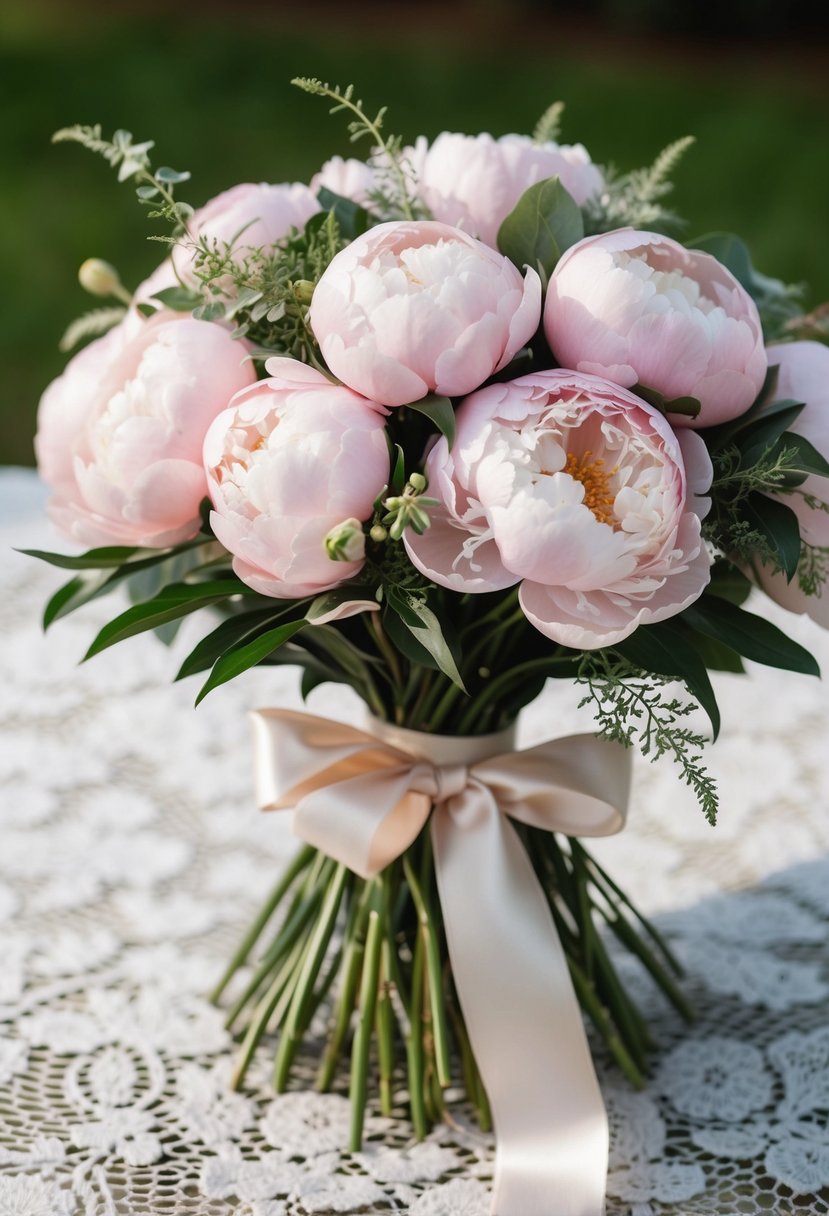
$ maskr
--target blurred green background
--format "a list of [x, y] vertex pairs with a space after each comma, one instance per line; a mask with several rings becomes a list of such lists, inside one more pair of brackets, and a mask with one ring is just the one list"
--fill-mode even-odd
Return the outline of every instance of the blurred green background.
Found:
[[562, 140], [585, 143], [596, 161], [628, 169], [648, 162], [668, 141], [690, 132], [699, 140], [676, 174], [675, 206], [688, 218], [687, 236], [714, 229], [738, 231], [749, 244], [759, 270], [808, 284], [807, 307], [829, 298], [829, 154], [826, 83], [829, 71], [822, 29], [792, 19], [793, 6], [760, 2], [731, 5], [607, 1], [591, 4], [478, 2], [408, 5], [291, 3], [193, 3], [49, 4], [42, 0], [8, 0], [0, 12], [0, 263], [4, 278], [0, 299], [0, 463], [30, 463], [37, 399], [65, 361], [56, 345], [69, 320], [96, 304], [77, 285], [76, 268], [89, 255], [115, 262], [127, 286], [134, 286], [160, 260], [164, 250], [144, 237], [152, 230], [129, 185], [120, 186], [104, 161], [73, 145], [50, 146], [50, 134], [61, 125], [100, 122], [108, 136], [117, 126], [156, 142], [157, 161], [193, 171], [180, 196], [197, 205], [239, 180], [305, 180], [334, 152], [349, 154], [344, 120], [288, 84], [295, 74], [315, 75], [335, 83], [354, 82], [368, 106], [389, 105], [388, 128], [407, 138], [453, 130], [528, 131], [552, 99], [567, 102]]

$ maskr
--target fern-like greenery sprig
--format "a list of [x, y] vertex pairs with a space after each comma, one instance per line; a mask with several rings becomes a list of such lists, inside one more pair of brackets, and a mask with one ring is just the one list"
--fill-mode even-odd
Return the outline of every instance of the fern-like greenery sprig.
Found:
[[536, 124], [533, 133], [534, 142], [540, 144], [556, 141], [560, 133], [561, 119], [566, 104], [559, 100], [552, 103], [543, 113]]
[[657, 227], [677, 227], [682, 222], [678, 216], [663, 205], [662, 199], [674, 189], [670, 178], [684, 155], [695, 141], [695, 137], [689, 135], [672, 142], [660, 152], [650, 166], [619, 175], [612, 165], [605, 168], [605, 187], [601, 194], [584, 203], [585, 229], [587, 234], [599, 233], [625, 226], [638, 228]]
[[354, 98], [354, 86], [350, 85], [343, 89], [323, 82], [315, 78], [295, 77], [291, 83], [309, 94], [326, 98], [333, 102], [329, 113], [347, 112], [354, 116], [347, 125], [352, 143], [368, 136], [372, 145], [371, 161], [378, 183], [371, 195], [372, 210], [376, 210], [382, 219], [401, 218], [415, 220], [425, 214], [413, 196], [411, 176], [408, 172], [401, 139], [396, 136], [387, 136], [382, 131], [388, 107], [382, 106], [372, 119], [367, 112], [362, 101]]
[[710, 824], [715, 825], [719, 807], [718, 793], [715, 780], [704, 767], [701, 754], [707, 739], [682, 722], [699, 708], [695, 700], [683, 701], [676, 697], [664, 695], [664, 688], [675, 683], [669, 678], [644, 671], [607, 651], [593, 651], [583, 654], [575, 681], [587, 689], [579, 707], [591, 706], [597, 725], [598, 736], [629, 748], [637, 744], [641, 753], [653, 762], [667, 755], [679, 766], [684, 781], [692, 790], [705, 817]]

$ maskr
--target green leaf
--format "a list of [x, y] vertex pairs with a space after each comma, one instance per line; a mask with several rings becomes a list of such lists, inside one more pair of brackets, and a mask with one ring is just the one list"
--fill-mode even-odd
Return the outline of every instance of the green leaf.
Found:
[[200, 306], [203, 302], [201, 294], [196, 293], [182, 286], [178, 285], [162, 289], [155, 293], [151, 298], [156, 300], [166, 308], [180, 312], [190, 312]]
[[[81, 555], [71, 555], [33, 549], [21, 549], [16, 551], [44, 561], [56, 567], [73, 570], [101, 569], [111, 567], [119, 567], [139, 553], [148, 551], [132, 547], [108, 547], [91, 550]], [[169, 550], [159, 551], [159, 561], [168, 555]]]
[[753, 465], [770, 449], [802, 412], [805, 407], [803, 403], [786, 401], [774, 403], [774, 407], [765, 412], [761, 418], [738, 431], [736, 440], [741, 452], [743, 465], [747, 467]]
[[292, 610], [295, 602], [291, 601], [290, 606], [280, 613], [268, 608], [235, 614], [224, 620], [200, 641], [185, 658], [175, 677], [176, 681], [208, 669], [234, 645], [244, 640], [250, 640], [259, 631], [267, 628], [283, 614]]
[[103, 627], [84, 656], [85, 660], [120, 641], [186, 615], [201, 608], [241, 595], [256, 594], [249, 588], [234, 578], [195, 584], [176, 584], [166, 587], [151, 600], [130, 608]]
[[[795, 463], [787, 474], [786, 485], [800, 485], [810, 474], [829, 478], [829, 462], [805, 437], [794, 432], [787, 431], [781, 436], [777, 446], [781, 448], [795, 449]], [[793, 482], [789, 481], [788, 477], [794, 477], [799, 480]]]
[[738, 606], [744, 603], [753, 589], [753, 585], [746, 575], [729, 561], [721, 559], [714, 563], [711, 572], [711, 581], [705, 594], [718, 596]]
[[322, 208], [326, 211], [333, 212], [341, 235], [348, 241], [352, 241], [367, 230], [372, 221], [368, 211], [357, 203], [338, 194], [322, 186], [317, 193], [317, 198]]
[[581, 211], [570, 194], [563, 187], [558, 177], [551, 177], [535, 184], [525, 191], [514, 208], [503, 221], [498, 231], [497, 242], [499, 250], [520, 268], [526, 265], [536, 269], [540, 266], [548, 278], [565, 250], [584, 237], [584, 226]]
[[114, 588], [109, 585], [110, 581], [104, 572], [97, 571], [76, 576], [52, 595], [45, 608], [42, 621], [43, 629], [47, 630], [53, 622], [68, 615], [84, 604], [107, 593]]
[[708, 715], [712, 725], [714, 740], [718, 736], [720, 728], [720, 714], [713, 688], [703, 660], [682, 628], [668, 622], [662, 622], [657, 624], [640, 626], [626, 639], [614, 648], [628, 660], [644, 670], [657, 674], [681, 679]]
[[406, 483], [405, 456], [402, 447], [398, 444], [394, 444], [391, 450], [391, 455], [393, 460], [389, 486], [392, 495], [401, 496]]
[[698, 399], [690, 396], [685, 396], [672, 399], [667, 399], [656, 390], [641, 384], [637, 384], [630, 390], [635, 394], [665, 415], [674, 414], [694, 418], [698, 416], [701, 410], [701, 404]]
[[199, 692], [195, 704], [198, 705], [210, 691], [234, 678], [264, 660], [299, 631], [307, 626], [308, 622], [304, 618], [283, 624], [266, 632], [252, 641], [233, 648], [221, 656], [214, 665], [210, 676]]
[[423, 414], [433, 422], [446, 439], [448, 447], [451, 448], [454, 441], [455, 429], [455, 414], [451, 401], [446, 397], [431, 394], [419, 400], [408, 404], [407, 408]]
[[705, 594], [684, 612], [682, 617], [692, 628], [723, 643], [746, 658], [768, 666], [818, 676], [820, 672], [817, 662], [809, 652], [764, 618], [748, 612], [718, 597]]
[[785, 572], [789, 581], [794, 577], [800, 560], [801, 552], [801, 541], [799, 521], [794, 511], [783, 503], [758, 492], [750, 494], [742, 509], [743, 517], [758, 531], [765, 537], [772, 549], [780, 566]]
[[398, 587], [386, 587], [385, 592], [387, 602], [414, 638], [432, 658], [440, 670], [451, 679], [453, 683], [466, 694], [466, 690], [454, 657], [436, 615], [429, 607], [424, 597], [415, 593], [408, 592]]

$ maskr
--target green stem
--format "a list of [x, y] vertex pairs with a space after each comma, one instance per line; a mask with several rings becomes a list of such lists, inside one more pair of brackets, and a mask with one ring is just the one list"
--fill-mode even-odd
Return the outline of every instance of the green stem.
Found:
[[642, 1089], [644, 1085], [644, 1076], [628, 1052], [623, 1041], [608, 1019], [588, 979], [570, 957], [568, 961], [575, 990], [580, 1004], [605, 1042], [609, 1050], [624, 1074], [636, 1089]]
[[221, 979], [208, 998], [214, 1005], [218, 1003], [228, 984], [239, 969], [246, 961], [253, 947], [257, 942], [267, 923], [298, 876], [310, 863], [316, 851], [311, 845], [304, 845], [294, 857], [276, 885], [240, 943]]
[[366, 1101], [370, 1045], [374, 1020], [383, 933], [383, 926], [380, 914], [372, 907], [369, 915], [364, 964], [361, 978], [358, 1021], [352, 1046], [350, 1088], [351, 1117], [350, 1152], [357, 1152], [361, 1149]]
[[317, 1089], [325, 1093], [331, 1088], [339, 1058], [350, 1026], [355, 1004], [365, 949], [365, 931], [373, 883], [366, 883], [358, 900], [353, 900], [345, 933], [345, 947], [340, 989], [334, 1022], [321, 1063], [317, 1081]]
[[295, 1054], [307, 1025], [307, 1019], [312, 1000], [314, 987], [333, 932], [343, 893], [348, 871], [344, 864], [339, 864], [335, 869], [329, 883], [319, 916], [308, 943], [294, 988], [292, 998], [285, 1025], [281, 1034], [274, 1067], [274, 1082], [277, 1093], [282, 1093], [286, 1087]]
[[390, 997], [390, 989], [392, 968], [391, 959], [392, 948], [387, 934], [381, 944], [381, 965], [379, 977], [379, 990], [376, 1014], [376, 1025], [380, 1086], [380, 1101], [381, 1113], [388, 1118], [393, 1115], [393, 1095], [392, 1091], [394, 1064], [394, 1017]]
[[[403, 859], [404, 871], [411, 890], [418, 916], [420, 931], [423, 935], [426, 958], [426, 968], [429, 990], [435, 1049], [435, 1064], [440, 1087], [445, 1088], [451, 1084], [451, 1069], [448, 1032], [445, 1012], [439, 944], [432, 916], [422, 889], [406, 853]], [[424, 839], [424, 858], [429, 847], [430, 838], [427, 832]]]
[[425, 1139], [428, 1129], [424, 1100], [423, 1024], [422, 1026], [423, 996], [425, 976], [425, 950], [422, 936], [418, 931], [415, 941], [412, 968], [412, 979], [409, 1028], [407, 1039], [407, 1072], [411, 1119], [416, 1139], [420, 1141]]

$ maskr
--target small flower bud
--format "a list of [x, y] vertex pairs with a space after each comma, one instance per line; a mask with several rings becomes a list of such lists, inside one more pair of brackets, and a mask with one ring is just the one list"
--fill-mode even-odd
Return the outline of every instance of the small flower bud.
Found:
[[343, 521], [328, 532], [324, 541], [326, 552], [330, 559], [336, 561], [361, 561], [365, 555], [365, 537], [361, 521], [352, 517]]
[[89, 258], [83, 262], [78, 271], [78, 278], [81, 285], [86, 291], [95, 296], [124, 298], [126, 293], [117, 271], [110, 263], [98, 258]]
[[427, 480], [423, 474], [415, 472], [409, 478], [409, 484], [414, 492], [417, 494], [423, 493], [427, 487]]
[[314, 282], [307, 280], [299, 280], [294, 282], [293, 287], [295, 296], [298, 302], [304, 305], [310, 305], [315, 287]]
[[372, 541], [379, 543], [386, 541], [388, 537], [387, 529], [380, 524], [374, 524], [370, 530], [369, 535]]

